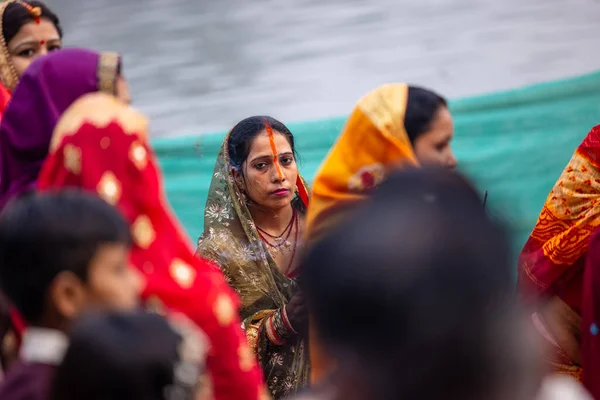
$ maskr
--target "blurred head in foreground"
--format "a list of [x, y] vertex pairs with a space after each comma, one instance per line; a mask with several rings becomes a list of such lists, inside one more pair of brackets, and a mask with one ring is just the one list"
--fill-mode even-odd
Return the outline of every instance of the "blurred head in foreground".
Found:
[[446, 170], [425, 168], [404, 171], [394, 175], [381, 185], [361, 210], [312, 247], [302, 262], [302, 283], [314, 311], [314, 321], [327, 350], [338, 360], [335, 374], [332, 378], [338, 398], [351, 399], [445, 398], [468, 399], [532, 399], [538, 386], [535, 346], [531, 345], [529, 333], [513, 296], [514, 286], [508, 239], [503, 229], [490, 220], [484, 211], [481, 200], [471, 185], [457, 173]]
[[88, 315], [77, 322], [72, 330], [69, 347], [62, 364], [56, 372], [51, 400], [163, 400], [193, 400], [202, 398], [197, 386], [202, 368], [202, 361], [194, 357], [197, 353], [204, 355], [207, 348], [201, 340], [194, 341], [187, 333], [177, 331], [163, 318], [156, 314], [138, 313]]
[[131, 242], [129, 226], [118, 211], [99, 197], [76, 190], [28, 196], [12, 202], [0, 215], [0, 288], [17, 308], [29, 325], [67, 331], [72, 321], [85, 311], [97, 309], [122, 310], [137, 308], [140, 286], [139, 280], [128, 265], [129, 247]]

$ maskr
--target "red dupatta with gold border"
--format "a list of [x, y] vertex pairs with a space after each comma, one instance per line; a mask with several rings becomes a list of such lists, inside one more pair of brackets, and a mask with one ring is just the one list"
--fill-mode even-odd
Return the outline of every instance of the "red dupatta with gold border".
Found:
[[146, 280], [141, 299], [150, 308], [166, 315], [183, 314], [205, 332], [210, 342], [207, 364], [215, 399], [237, 400], [242, 399], [254, 400], [264, 398], [265, 391], [257, 363], [241, 329], [237, 311], [239, 300], [228, 286], [219, 270], [212, 264], [194, 255], [191, 244], [171, 211], [166, 198], [157, 161], [147, 141], [147, 122], [145, 117], [118, 102], [112, 97], [97, 93], [83, 97], [69, 108], [58, 123], [52, 139], [50, 153], [43, 166], [38, 183], [39, 191], [56, 190], [67, 187], [76, 187], [95, 193], [119, 209], [130, 224], [134, 242], [130, 261]]

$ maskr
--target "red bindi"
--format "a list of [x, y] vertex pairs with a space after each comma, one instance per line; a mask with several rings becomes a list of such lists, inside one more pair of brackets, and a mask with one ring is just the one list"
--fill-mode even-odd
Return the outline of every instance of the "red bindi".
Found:
[[40, 42], [40, 46], [41, 44], [42, 46], [46, 43], [45, 40], [41, 40]]

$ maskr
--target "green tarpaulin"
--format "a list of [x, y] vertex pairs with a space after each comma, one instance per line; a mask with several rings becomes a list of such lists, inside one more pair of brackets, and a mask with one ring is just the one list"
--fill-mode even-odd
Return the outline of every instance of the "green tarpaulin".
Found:
[[[540, 209], [548, 193], [577, 146], [591, 128], [600, 122], [600, 73], [492, 94], [455, 100], [450, 103], [456, 125], [456, 137], [453, 145], [462, 170], [475, 180], [480, 190], [489, 192], [488, 205], [495, 215], [504, 219], [512, 231], [516, 251], [521, 247], [534, 225]], [[203, 210], [216, 156], [225, 133], [180, 138], [155, 140], [154, 145], [164, 172], [169, 200], [193, 240], [203, 231]], [[288, 124], [297, 139], [301, 172], [310, 181], [319, 165], [342, 128], [345, 117]]]

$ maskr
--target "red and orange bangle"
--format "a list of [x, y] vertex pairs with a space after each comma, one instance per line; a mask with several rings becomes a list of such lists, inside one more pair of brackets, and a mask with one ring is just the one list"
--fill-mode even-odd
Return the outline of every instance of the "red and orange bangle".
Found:
[[284, 306], [281, 310], [281, 317], [284, 324], [286, 328], [294, 334], [295, 334], [299, 333], [294, 329], [289, 320], [286, 309]]
[[285, 307], [273, 312], [273, 313], [265, 319], [264, 326], [265, 331], [268, 338], [273, 344], [278, 345], [284, 344], [287, 338], [297, 333], [292, 327], [285, 311]]
[[264, 327], [267, 337], [271, 343], [277, 345], [281, 345], [285, 343], [285, 340], [279, 335], [275, 326], [275, 315], [279, 313], [276, 310], [272, 315], [266, 318], [264, 323]]

